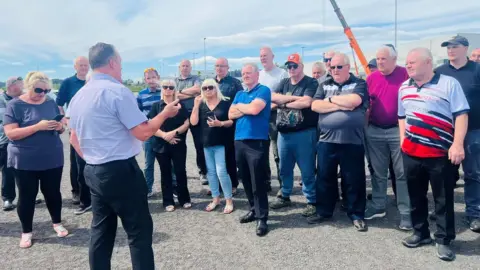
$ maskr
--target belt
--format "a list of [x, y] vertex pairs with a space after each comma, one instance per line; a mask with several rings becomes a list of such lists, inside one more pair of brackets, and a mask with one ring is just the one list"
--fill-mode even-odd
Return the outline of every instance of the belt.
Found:
[[383, 129], [387, 129], [394, 128], [398, 127], [398, 123], [389, 125], [380, 125], [370, 122], [369, 121], [369, 125], [375, 126], [375, 127]]

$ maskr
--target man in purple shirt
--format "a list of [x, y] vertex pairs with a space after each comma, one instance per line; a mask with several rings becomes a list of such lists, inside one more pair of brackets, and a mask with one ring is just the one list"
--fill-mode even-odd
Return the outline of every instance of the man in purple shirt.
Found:
[[412, 230], [410, 214], [410, 202], [406, 180], [404, 175], [403, 164], [400, 148], [400, 142], [397, 113], [398, 109], [398, 92], [401, 84], [409, 78], [406, 69], [396, 65], [397, 57], [397, 53], [393, 47], [385, 45], [379, 48], [376, 55], [377, 66], [378, 70], [371, 74], [367, 79], [367, 83], [371, 100], [368, 126], [366, 130], [366, 140], [371, 163], [373, 168], [372, 185], [372, 200], [367, 209], [365, 215], [365, 219], [369, 220], [378, 217], [384, 217], [386, 214], [387, 187], [388, 171], [390, 160], [392, 161], [396, 178], [397, 200], [397, 206], [401, 216], [399, 228], [403, 230]]

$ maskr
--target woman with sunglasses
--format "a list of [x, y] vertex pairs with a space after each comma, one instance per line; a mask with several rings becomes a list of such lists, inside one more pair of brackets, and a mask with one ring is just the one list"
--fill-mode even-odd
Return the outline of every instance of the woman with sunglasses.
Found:
[[232, 127], [233, 121], [228, 119], [228, 113], [230, 105], [228, 98], [223, 96], [219, 90], [218, 85], [213, 79], [206, 79], [203, 83], [201, 89], [201, 95], [196, 97], [193, 110], [190, 119], [191, 124], [194, 126], [198, 125], [202, 128], [204, 151], [207, 167], [207, 176], [212, 195], [213, 201], [204, 209], [209, 212], [213, 211], [220, 203], [220, 194], [219, 181], [227, 203], [222, 213], [228, 214], [234, 210], [232, 196], [232, 185], [231, 180], [226, 168], [225, 151], [225, 146], [229, 137], [228, 129]]
[[[159, 164], [161, 173], [161, 185], [163, 200], [163, 205], [168, 213], [175, 210], [173, 195], [174, 191], [172, 179], [172, 161], [173, 163], [173, 168], [177, 181], [177, 192], [179, 204], [186, 209], [191, 208], [191, 200], [187, 184], [186, 165], [186, 156], [187, 152], [186, 139], [186, 133], [189, 127], [188, 112], [182, 107], [176, 116], [166, 120], [161, 127], [155, 134], [155, 139], [153, 143], [153, 150], [156, 154], [156, 158]], [[147, 117], [151, 119], [163, 111], [166, 105], [172, 102], [177, 98], [176, 83], [172, 80], [163, 80], [161, 83], [161, 101], [154, 103]]]
[[54, 230], [58, 237], [66, 237], [68, 232], [61, 223], [61, 217], [62, 199], [60, 191], [60, 185], [64, 162], [63, 145], [59, 135], [64, 132], [64, 127], [56, 116], [60, 114], [59, 108], [54, 101], [46, 95], [51, 91], [51, 83], [48, 77], [42, 72], [29, 72], [24, 81], [26, 92], [8, 103], [4, 117], [4, 131], [10, 141], [7, 148], [8, 154], [7, 167], [13, 167], [19, 194], [17, 211], [22, 227], [22, 234], [20, 242], [20, 248], [29, 248], [32, 244], [32, 226], [35, 207], [35, 202], [39, 187], [44, 196], [46, 204], [52, 220]]

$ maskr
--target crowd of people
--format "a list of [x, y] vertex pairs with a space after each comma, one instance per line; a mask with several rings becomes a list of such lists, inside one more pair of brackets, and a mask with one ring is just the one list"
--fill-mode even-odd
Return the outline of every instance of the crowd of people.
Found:
[[[64, 80], [55, 99], [49, 96], [52, 86], [49, 78], [43, 72], [29, 72], [25, 78], [15, 77], [8, 79], [6, 90], [0, 96], [1, 127], [0, 132], [0, 152], [2, 171], [2, 195], [5, 211], [14, 210], [15, 182], [19, 193], [16, 207], [22, 228], [20, 247], [27, 248], [32, 245], [32, 225], [38, 187], [42, 191], [57, 237], [66, 237], [69, 232], [61, 223], [62, 195], [59, 188], [64, 165], [63, 147], [60, 135], [67, 130], [70, 138], [70, 175], [73, 203], [78, 205], [75, 215], [92, 211], [91, 237], [89, 251], [90, 269], [109, 269], [119, 216], [129, 239], [133, 269], [154, 269], [152, 242], [153, 225], [147, 201], [153, 195], [155, 159], [159, 163], [163, 207], [167, 213], [177, 208], [190, 209], [193, 203], [189, 193], [186, 168], [187, 151], [186, 138], [189, 129], [193, 138], [200, 182], [208, 187], [212, 200], [204, 210], [210, 212], [220, 206], [222, 194], [225, 200], [224, 215], [234, 212], [234, 200], [240, 179], [250, 207], [239, 223], [256, 222], [256, 234], [261, 237], [268, 233], [269, 211], [291, 206], [295, 164], [300, 168], [302, 191], [307, 203], [302, 213], [309, 224], [320, 224], [333, 218], [336, 203], [347, 214], [356, 230], [368, 231], [366, 221], [386, 216], [388, 180], [391, 179], [400, 220], [399, 229], [413, 233], [401, 242], [411, 248], [432, 243], [428, 219], [436, 220], [437, 230], [434, 235], [438, 258], [452, 261], [456, 256], [450, 244], [455, 238], [454, 194], [460, 163], [464, 172], [467, 225], [475, 232], [480, 232], [480, 66], [480, 48], [467, 57], [469, 42], [465, 37], [456, 36], [440, 45], [448, 51], [449, 62], [436, 68], [431, 52], [425, 48], [415, 48], [408, 53], [404, 67], [397, 65], [397, 49], [390, 44], [379, 46], [375, 58], [369, 64], [370, 73], [365, 80], [352, 74], [350, 60], [346, 54], [333, 51], [325, 52], [323, 62], [316, 62], [312, 68], [312, 77], [305, 75], [303, 59], [298, 53], [289, 54], [284, 69], [274, 65], [274, 53], [270, 47], [260, 48], [261, 71], [255, 63], [243, 64], [241, 81], [228, 74], [229, 66], [227, 58], [217, 58], [215, 65], [216, 77], [204, 79], [192, 74], [190, 60], [180, 61], [178, 78], [162, 80], [156, 68], [146, 68], [143, 73], [147, 88], [134, 95], [122, 82], [122, 58], [113, 45], [99, 42], [90, 48], [88, 57], [79, 57], [74, 60], [75, 75]], [[280, 188], [274, 200], [269, 202], [272, 177], [269, 155], [273, 152]], [[430, 183], [436, 209], [429, 214], [427, 194]], [[372, 193], [367, 195], [365, 159], [371, 176]], [[141, 170], [135, 158], [144, 148], [145, 170]]]

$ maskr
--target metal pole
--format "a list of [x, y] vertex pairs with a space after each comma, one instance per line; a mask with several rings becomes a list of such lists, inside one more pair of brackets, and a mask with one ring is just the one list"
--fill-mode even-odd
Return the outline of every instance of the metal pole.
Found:
[[396, 50], [398, 50], [397, 45], [397, 0], [395, 0], [395, 33], [394, 31], [395, 35], [395, 42], [394, 42]]
[[206, 60], [206, 37], [204, 37], [204, 76], [206, 76], [206, 65], [207, 67]]
[[196, 54], [199, 54], [197, 53], [193, 53], [193, 57], [192, 70], [195, 70], [195, 60]]

